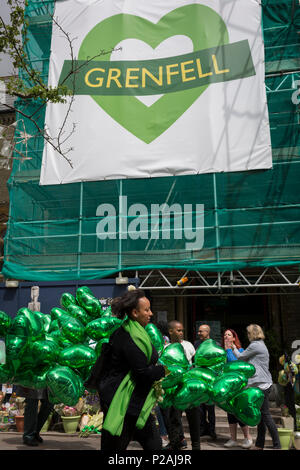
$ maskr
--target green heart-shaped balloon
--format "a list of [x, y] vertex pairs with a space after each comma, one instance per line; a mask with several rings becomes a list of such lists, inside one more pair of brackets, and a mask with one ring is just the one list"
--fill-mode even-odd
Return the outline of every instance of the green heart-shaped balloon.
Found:
[[224, 366], [227, 359], [227, 355], [226, 351], [213, 340], [211, 339], [207, 339], [201, 343], [196, 352], [194, 360], [196, 365], [200, 367], [208, 367], [212, 369], [217, 372], [220, 372]]
[[211, 392], [212, 398], [217, 404], [226, 402], [233, 398], [236, 395], [247, 385], [247, 379], [244, 375], [233, 372], [228, 372], [215, 380], [213, 387]]
[[76, 299], [79, 305], [86, 310], [89, 315], [93, 318], [97, 318], [101, 316], [103, 312], [102, 306], [99, 300], [92, 293], [89, 288], [88, 288], [84, 286], [79, 288], [78, 288], [76, 292]]
[[62, 332], [66, 339], [67, 339], [73, 343], [79, 343], [83, 342], [85, 335], [84, 328], [81, 322], [80, 322], [76, 319], [68, 315], [66, 315], [63, 317], [58, 319], [58, 322], [60, 326]]
[[205, 368], [195, 367], [186, 372], [185, 371], [184, 380], [185, 381], [192, 379], [198, 379], [202, 381], [207, 384], [208, 391], [212, 391], [214, 383], [217, 378], [217, 374], [215, 373], [211, 370], [207, 368]]
[[73, 370], [68, 367], [60, 366], [56, 366], [47, 373], [47, 377], [46, 381], [50, 392], [49, 399], [53, 400], [59, 403], [63, 403], [68, 406], [75, 406], [80, 398], [84, 393], [84, 389], [83, 380]]
[[235, 372], [241, 374], [243, 374], [247, 379], [251, 377], [255, 374], [256, 370], [254, 365], [247, 362], [245, 362], [237, 360], [238, 361], [235, 361], [229, 362], [224, 365], [223, 373], [231, 372]]
[[118, 328], [122, 325], [122, 320], [115, 317], [102, 317], [88, 323], [85, 329], [86, 334], [93, 340], [97, 341], [103, 338], [108, 337]]
[[170, 366], [174, 366], [176, 365], [181, 367], [184, 369], [188, 369], [190, 366], [185, 354], [183, 346], [179, 343], [173, 343], [166, 346], [159, 360], [159, 362], [167, 367]]
[[68, 313], [72, 316], [78, 320], [85, 326], [89, 323], [91, 319], [87, 312], [81, 307], [77, 305], [71, 304], [67, 306], [67, 313]]
[[45, 336], [44, 322], [41, 317], [41, 313], [39, 312], [34, 312], [29, 309], [25, 307], [18, 310], [16, 318], [20, 317], [21, 318], [27, 318], [29, 330], [28, 333], [32, 340], [36, 340], [41, 339]]
[[32, 357], [32, 362], [36, 364], [52, 364], [56, 361], [58, 354], [57, 346], [55, 341], [43, 340], [35, 341], [30, 347], [30, 353]]
[[181, 410], [184, 410], [188, 408], [197, 406], [201, 403], [206, 402], [209, 398], [207, 386], [204, 382], [198, 379], [191, 379], [186, 381], [180, 389], [176, 395], [174, 399], [174, 407]]
[[234, 413], [236, 417], [246, 424], [250, 426], [256, 426], [260, 423], [261, 415], [260, 409], [264, 400], [264, 395], [263, 391], [255, 387], [251, 387], [242, 391], [233, 398], [230, 403], [232, 407]]
[[72, 294], [68, 293], [63, 293], [60, 300], [60, 304], [63, 308], [68, 309], [66, 308], [70, 305], [77, 305], [75, 297]]
[[[105, 54], [99, 57], [99, 43], [102, 50], [112, 50], [122, 41], [129, 39], [136, 39], [144, 42], [154, 49], [161, 43], [171, 37], [181, 35], [190, 38], [194, 51], [201, 50], [225, 44], [229, 42], [228, 32], [225, 24], [221, 17], [213, 10], [207, 6], [196, 4], [192, 4], [177, 8], [164, 16], [156, 24], [144, 18], [128, 14], [119, 14], [105, 19], [95, 26], [87, 35], [81, 45], [78, 56], [78, 60], [86, 60], [97, 55], [97, 61], [108, 60]], [[208, 85], [182, 91], [165, 94], [149, 107], [144, 104], [134, 96], [103, 96], [90, 94], [95, 102], [118, 123], [141, 140], [148, 144], [168, 129], [199, 97], [206, 89]], [[174, 55], [170, 50], [170, 56]]]
[[158, 328], [157, 327], [157, 326], [152, 323], [148, 323], [145, 328], [145, 330], [149, 336], [152, 344], [158, 353], [160, 354], [163, 352], [164, 348], [164, 342], [162, 334]]
[[66, 315], [70, 316], [70, 314], [68, 314], [68, 312], [58, 307], [55, 307], [51, 309], [50, 313], [51, 315], [51, 319], [53, 323], [55, 320], [59, 320], [61, 318], [65, 317]]
[[81, 344], [77, 344], [66, 348], [59, 353], [58, 363], [63, 366], [68, 366], [75, 369], [83, 367], [87, 367], [92, 365], [96, 362], [97, 356], [96, 352], [92, 349], [87, 346]]

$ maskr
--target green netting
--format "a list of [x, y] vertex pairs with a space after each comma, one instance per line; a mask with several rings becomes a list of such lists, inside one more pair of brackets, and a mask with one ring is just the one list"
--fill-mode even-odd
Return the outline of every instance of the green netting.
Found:
[[[300, 161], [299, 105], [292, 103], [292, 96], [300, 80], [299, 53], [300, 8], [297, 0], [264, 0], [263, 5], [263, 22], [266, 57], [266, 86], [270, 119], [273, 160], [272, 170], [130, 180], [117, 180], [50, 186], [39, 186], [39, 179], [43, 145], [42, 138], [29, 139], [27, 152], [31, 159], [25, 161], [15, 160], [9, 182], [10, 202], [10, 217], [5, 242], [5, 257], [3, 273], [6, 277], [30, 280], [57, 280], [101, 278], [122, 270], [155, 268], [182, 268], [206, 271], [223, 271], [245, 267], [295, 264], [300, 262], [300, 199], [299, 195]], [[28, 8], [30, 27], [29, 55], [32, 61], [47, 81], [51, 36], [51, 25], [49, 14], [54, 6], [52, 1], [46, 2], [46, 7], [31, 1]], [[137, 220], [137, 214], [125, 217], [117, 210], [115, 218], [105, 219], [96, 211], [101, 204], [112, 204], [118, 210], [120, 195], [129, 208], [138, 202], [144, 215]], [[177, 203], [183, 214], [170, 212], [170, 217], [151, 218], [153, 205], [165, 203], [171, 206]], [[28, 104], [19, 102], [21, 109], [35, 111], [41, 128], [44, 122], [44, 110], [38, 102]], [[97, 238], [97, 226], [106, 220], [110, 236], [104, 239]], [[34, 124], [25, 120], [26, 129], [29, 134], [35, 134]], [[135, 223], [135, 231], [124, 231], [124, 221], [129, 229]], [[189, 249], [190, 242], [198, 243], [198, 249]], [[192, 234], [199, 223], [198, 239]], [[17, 129], [23, 130], [20, 121]], [[19, 145], [20, 152], [27, 150]], [[139, 233], [137, 240], [132, 236]], [[204, 224], [202, 228], [204, 208]]]

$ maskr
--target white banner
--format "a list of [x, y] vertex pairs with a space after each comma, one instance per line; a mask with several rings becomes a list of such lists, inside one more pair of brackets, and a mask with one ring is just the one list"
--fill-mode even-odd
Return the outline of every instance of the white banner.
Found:
[[45, 185], [118, 178], [139, 178], [272, 168], [270, 133], [264, 77], [264, 51], [261, 27], [261, 6], [259, 0], [226, 1], [222, 0], [90, 0], [66, 0], [56, 3], [53, 26], [49, 75], [49, 86], [64, 85], [73, 92], [63, 104], [47, 104], [45, 126], [50, 138], [44, 148], [40, 184]]

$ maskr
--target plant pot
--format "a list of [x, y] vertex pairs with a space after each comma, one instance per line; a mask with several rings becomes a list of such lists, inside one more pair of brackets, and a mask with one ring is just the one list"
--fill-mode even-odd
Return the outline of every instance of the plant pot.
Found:
[[45, 422], [40, 432], [47, 432], [49, 428], [50, 422], [51, 424], [52, 417], [52, 413], [51, 413]]
[[80, 420], [81, 416], [80, 415], [78, 416], [61, 416], [65, 433], [76, 433]]
[[24, 416], [15, 416], [15, 421], [16, 427], [18, 432], [24, 432]]
[[282, 450], [289, 450], [291, 446], [292, 437], [293, 435], [293, 431], [292, 429], [282, 428], [278, 428], [278, 432]]

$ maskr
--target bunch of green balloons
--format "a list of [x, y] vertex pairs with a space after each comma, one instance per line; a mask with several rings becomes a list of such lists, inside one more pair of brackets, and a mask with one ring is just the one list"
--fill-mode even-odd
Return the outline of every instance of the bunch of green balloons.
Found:
[[[122, 320], [113, 316], [110, 308], [103, 310], [102, 305], [87, 286], [77, 288], [75, 297], [69, 293], [63, 293], [60, 300], [60, 307], [54, 307], [49, 314], [34, 312], [27, 308], [20, 308], [13, 320], [4, 312], [0, 310], [0, 336], [6, 340], [6, 363], [0, 365], [0, 383], [8, 382], [35, 389], [47, 388], [50, 402], [74, 406], [85, 391], [84, 383], [88, 379], [91, 369], [101, 353], [103, 343], [108, 342], [111, 334], [122, 325]], [[193, 368], [189, 363], [184, 353], [184, 349], [180, 343], [171, 344], [165, 347], [161, 331], [151, 322], [145, 328], [153, 345], [159, 353], [159, 362], [167, 367], [169, 374], [162, 380], [163, 396], [162, 407], [172, 406], [181, 410], [197, 406], [202, 403], [215, 404], [238, 417], [243, 422], [251, 426], [257, 425], [260, 420], [260, 408], [265, 395], [257, 388], [246, 388], [249, 377], [254, 376], [255, 370], [253, 365], [239, 361], [226, 363], [226, 351], [210, 339], [203, 342], [197, 350]]]
[[159, 362], [168, 368], [170, 372], [162, 381], [162, 387], [164, 391], [163, 400], [160, 406], [165, 407], [173, 406], [178, 409], [183, 410], [205, 403], [210, 405], [215, 404], [226, 411], [234, 415], [247, 425], [256, 426], [260, 421], [261, 416], [260, 409], [264, 399], [264, 393], [256, 387], [246, 388], [249, 378], [255, 374], [255, 367], [251, 364], [241, 361], [235, 361], [227, 363], [227, 352], [211, 339], [205, 340], [197, 349], [193, 366], [190, 365], [184, 353], [183, 346], [179, 343], [174, 343], [164, 347], [164, 342], [161, 333], [152, 323], [145, 327], [160, 356]]
[[0, 336], [5, 339], [6, 349], [6, 363], [0, 365], [0, 383], [8, 382], [35, 389], [47, 388], [50, 401], [54, 403], [63, 403], [69, 406], [74, 406], [85, 391], [84, 383], [87, 378], [101, 351], [102, 345], [122, 322], [122, 321], [112, 316], [110, 308], [103, 310], [101, 303], [93, 294], [89, 288], [85, 286], [77, 289], [75, 298], [70, 292], [62, 294], [59, 307], [52, 308], [50, 315], [39, 312], [34, 312], [27, 308], [20, 308], [13, 320], [4, 312], [0, 310]]

